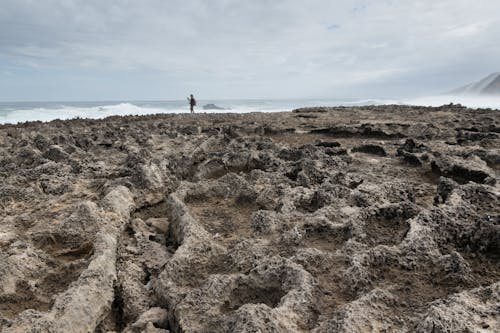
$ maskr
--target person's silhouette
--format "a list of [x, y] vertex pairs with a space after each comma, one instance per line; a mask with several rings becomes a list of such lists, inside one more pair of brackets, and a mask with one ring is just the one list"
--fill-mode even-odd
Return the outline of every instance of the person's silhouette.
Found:
[[196, 101], [192, 93], [191, 95], [190, 93], [190, 97], [187, 98], [189, 102], [190, 108], [190, 112], [193, 113], [194, 113], [194, 106], [196, 106]]

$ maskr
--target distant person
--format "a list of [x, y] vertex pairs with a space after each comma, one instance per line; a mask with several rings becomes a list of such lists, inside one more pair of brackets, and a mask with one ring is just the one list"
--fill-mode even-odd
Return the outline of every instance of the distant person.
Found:
[[194, 106], [196, 106], [196, 101], [193, 95], [194, 94], [190, 94], [190, 98], [189, 96], [187, 99], [189, 102], [190, 108], [190, 112], [193, 113], [194, 113]]

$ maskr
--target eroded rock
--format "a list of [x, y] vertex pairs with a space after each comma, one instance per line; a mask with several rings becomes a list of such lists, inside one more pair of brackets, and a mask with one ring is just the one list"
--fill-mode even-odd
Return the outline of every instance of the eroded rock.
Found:
[[458, 105], [429, 108], [397, 106], [301, 109], [292, 113], [167, 115], [114, 117], [103, 120], [73, 120], [0, 126], [0, 330], [4, 332], [295, 332], [498, 332], [500, 221], [498, 177], [498, 118], [495, 110], [470, 110]]

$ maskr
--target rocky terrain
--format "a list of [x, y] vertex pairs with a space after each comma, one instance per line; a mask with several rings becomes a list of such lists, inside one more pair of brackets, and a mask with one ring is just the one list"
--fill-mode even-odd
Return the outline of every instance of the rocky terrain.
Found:
[[499, 184], [500, 152], [500, 110], [469, 110], [456, 104], [435, 108], [393, 106], [301, 109], [286, 113], [163, 115], [136, 117], [113, 117], [102, 120], [75, 120], [0, 126], [0, 330], [4, 332], [343, 332], [500, 332], [500, 227]]

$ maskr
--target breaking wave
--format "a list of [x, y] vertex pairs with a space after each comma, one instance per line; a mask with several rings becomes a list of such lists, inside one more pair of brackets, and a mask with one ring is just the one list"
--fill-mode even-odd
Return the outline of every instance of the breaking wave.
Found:
[[[168, 113], [189, 113], [185, 101], [145, 101], [143, 102], [71, 102], [67, 103], [49, 102], [36, 102], [0, 103], [0, 124], [17, 123], [31, 121], [49, 121], [57, 119], [91, 118], [98, 119], [113, 116], [161, 114]], [[453, 103], [459, 103], [470, 108], [489, 108], [500, 109], [500, 97], [496, 96], [460, 96], [443, 95], [402, 100], [391, 99], [333, 100], [329, 99], [285, 100], [226, 100], [202, 101], [196, 110], [197, 113], [206, 112], [228, 113], [269, 112], [289, 111], [301, 107], [328, 106], [356, 106], [397, 104], [402, 105], [437, 106]], [[205, 104], [214, 104], [225, 109], [223, 110], [204, 110], [201, 106]]]
[[472, 108], [483, 108], [500, 109], [500, 96], [490, 96], [486, 95], [482, 96], [464, 95], [440, 95], [436, 96], [424, 97], [407, 100], [404, 104], [423, 106], [432, 106], [434, 107], [452, 103], [456, 104], [460, 104], [467, 107]]

